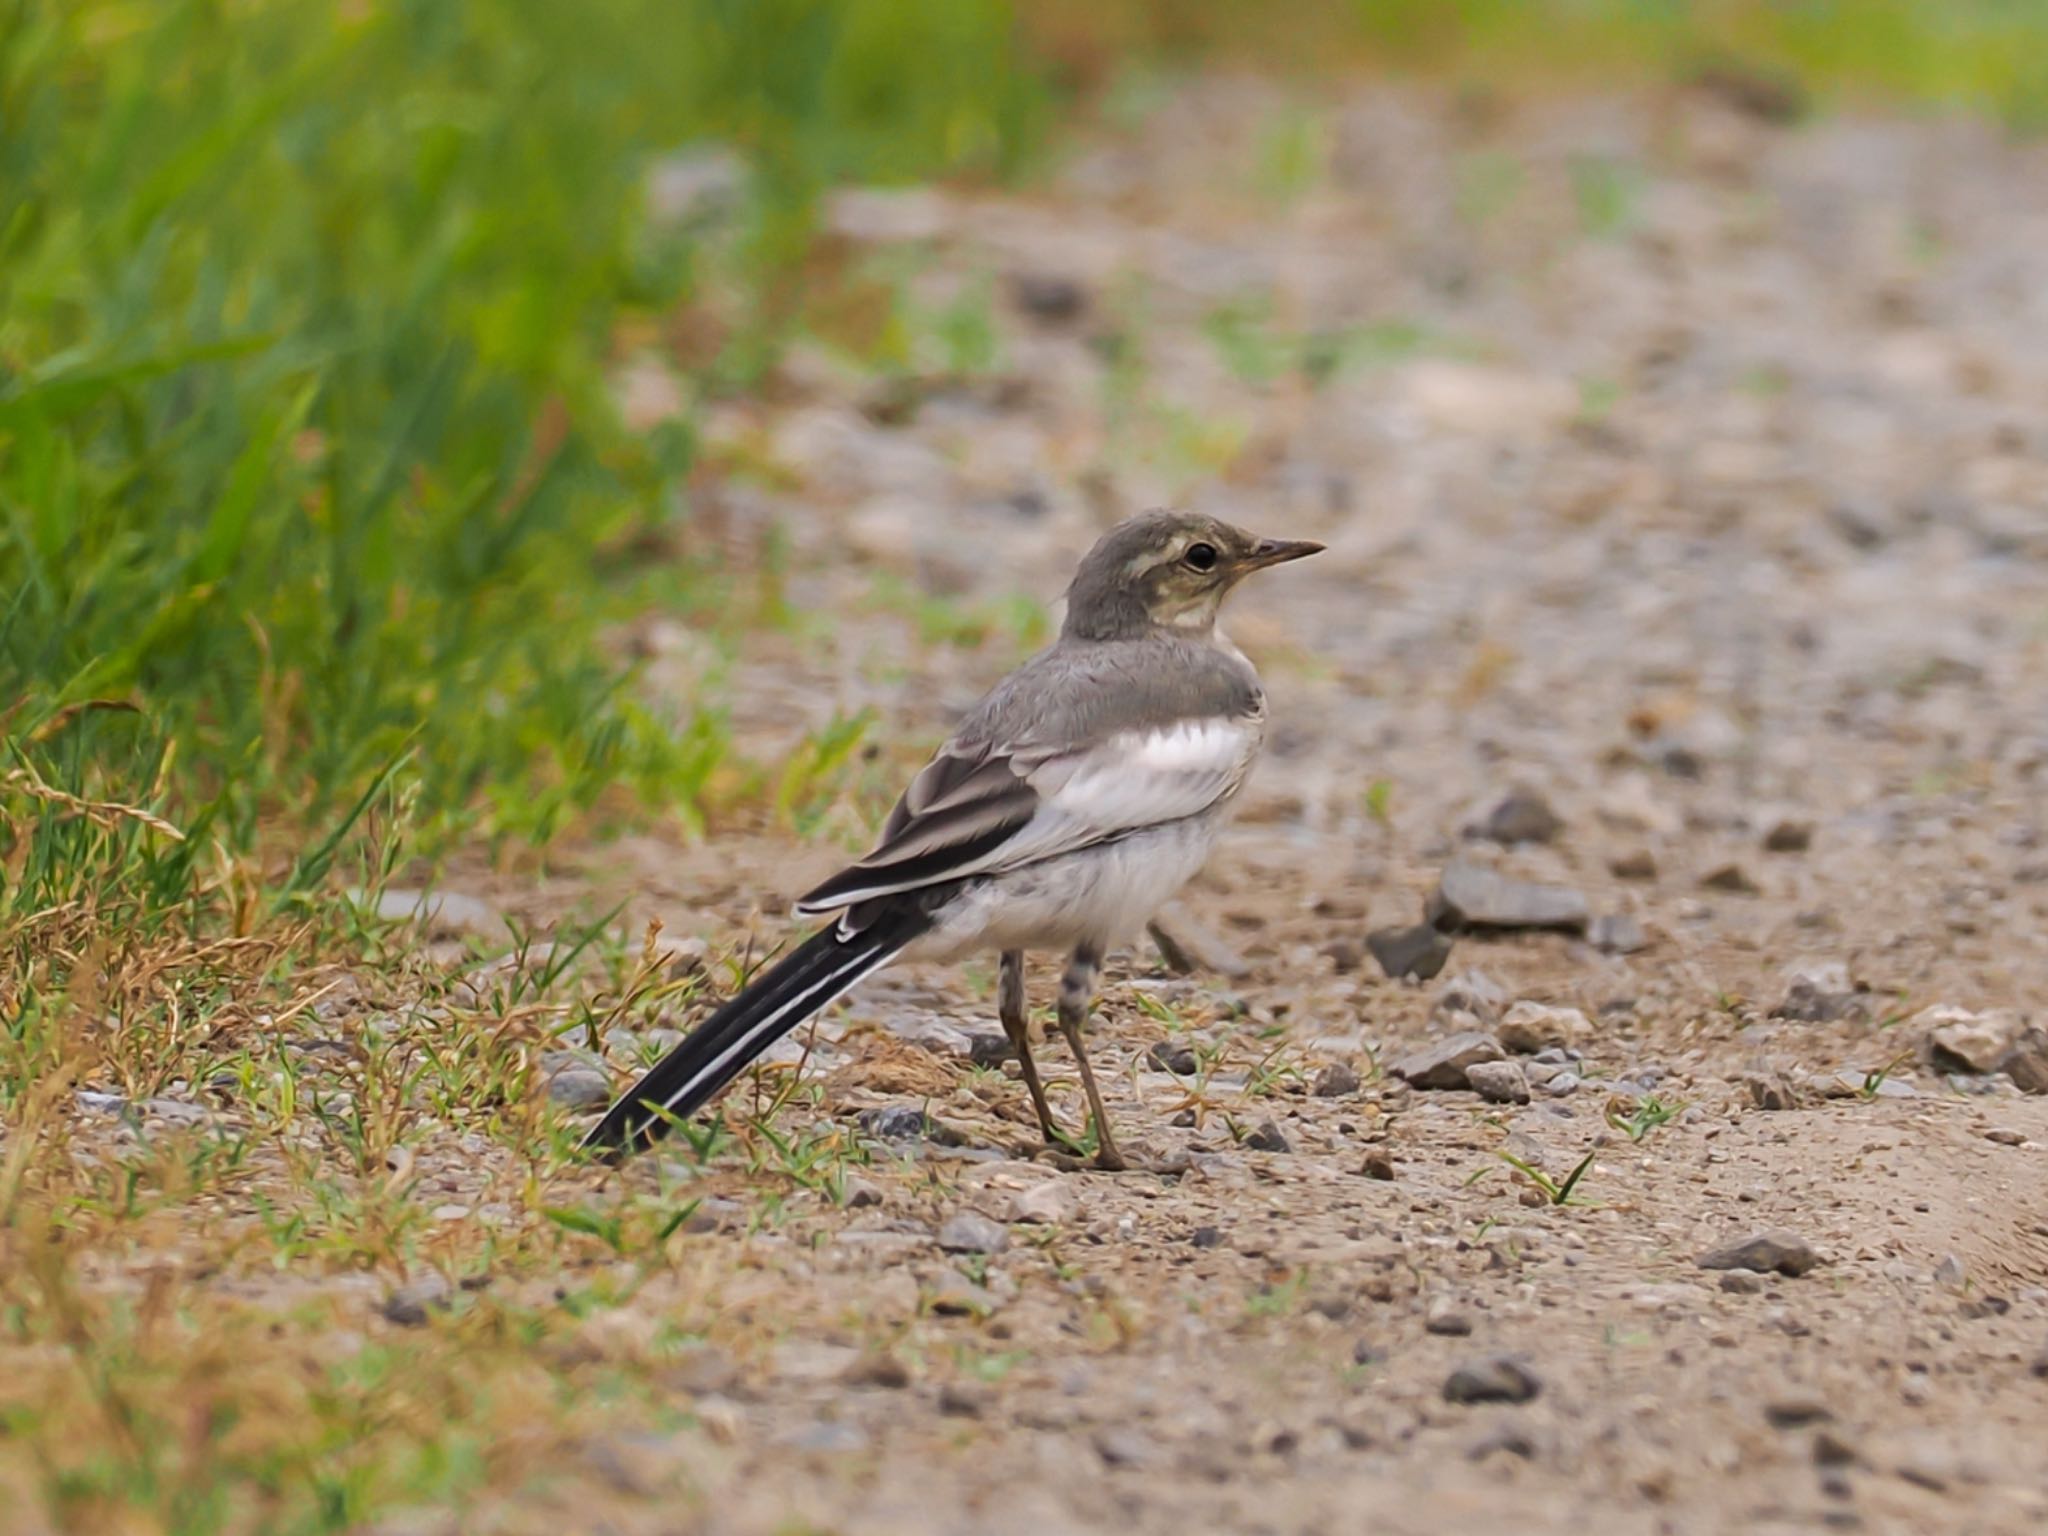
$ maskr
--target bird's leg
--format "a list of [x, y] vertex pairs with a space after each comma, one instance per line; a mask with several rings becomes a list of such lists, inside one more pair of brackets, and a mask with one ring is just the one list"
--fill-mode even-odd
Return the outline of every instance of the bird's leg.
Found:
[[1058, 1000], [1058, 1016], [1061, 1029], [1073, 1054], [1090, 1107], [1097, 1138], [1096, 1164], [1107, 1171], [1123, 1171], [1127, 1166], [1116, 1147], [1106, 1112], [1084, 1047], [1081, 1030], [1091, 1006], [1102, 957], [1098, 950], [1085, 944], [1075, 949], [1061, 982]]
[[1071, 1145], [1071, 1140], [1058, 1127], [1053, 1119], [1032, 1053], [1029, 1031], [1023, 952], [1018, 950], [1001, 951], [999, 965], [998, 1012], [1007, 1036], [1018, 1056], [1023, 1076], [1043, 1136], [1050, 1145]]

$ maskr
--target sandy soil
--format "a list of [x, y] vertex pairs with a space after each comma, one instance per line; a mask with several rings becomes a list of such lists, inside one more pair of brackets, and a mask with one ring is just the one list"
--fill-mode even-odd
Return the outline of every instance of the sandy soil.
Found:
[[[753, 639], [735, 665], [739, 738], [770, 761], [840, 711], [874, 707], [879, 754], [858, 769], [869, 811], [1009, 658], [1004, 644], [929, 644], [906, 592], [968, 612], [1019, 591], [1050, 601], [1091, 536], [1120, 512], [1172, 500], [1331, 549], [1240, 594], [1231, 632], [1267, 673], [1276, 730], [1237, 828], [1184, 907], [1240, 974], [1173, 976], [1145, 943], [1113, 965], [1092, 1047], [1127, 1138], [1175, 1171], [1112, 1176], [1032, 1159], [1021, 1086], [968, 1054], [993, 1030], [988, 967], [884, 978], [807, 1042], [829, 1116], [920, 1103], [962, 1143], [883, 1142], [844, 1206], [798, 1190], [761, 1221], [758, 1180], [714, 1172], [684, 1259], [602, 1323], [601, 1350], [668, 1321], [704, 1335], [668, 1377], [688, 1422], [594, 1440], [561, 1505], [622, 1531], [1042, 1532], [1071, 1530], [2040, 1531], [2048, 1520], [2048, 1101], [1995, 1072], [1943, 1074], [1927, 1056], [1935, 1004], [1988, 1015], [1994, 1035], [2041, 1013], [2048, 958], [2048, 154], [1965, 123], [1842, 120], [1774, 127], [1709, 96], [1550, 106], [1373, 93], [1305, 105], [1249, 83], [1212, 82], [1082, 151], [1037, 195], [867, 194], [834, 206], [845, 262], [909, 260], [934, 312], [989, 283], [1001, 357], [990, 376], [878, 391], [821, 349], [798, 354], [776, 399], [711, 410], [711, 462], [770, 457], [778, 476], [707, 476], [701, 518], [742, 562], [786, 529], [793, 627]], [[629, 839], [487, 894], [539, 916], [603, 892], [717, 947], [783, 933], [776, 914], [863, 830], [843, 812], [813, 844], [731, 827], [700, 848]], [[1452, 858], [1562, 884], [1642, 927], [1632, 954], [1552, 932], [1462, 938], [1436, 980], [1389, 980], [1362, 947], [1368, 930], [1412, 921]], [[1517, 1000], [1579, 1009], [1568, 1062], [1523, 1105], [1405, 1085], [1389, 1068], [1463, 1028], [1492, 1036]], [[1772, 1228], [1812, 1245], [1807, 1273], [1726, 1278], [1698, 1257]], [[1562, 823], [1550, 840], [1504, 848], [1465, 832], [1512, 789], [1539, 793]], [[1527, 1402], [1451, 1402], [1455, 1373], [1508, 1355], [1524, 1367]], [[702, 644], [658, 619], [640, 633], [657, 685], [694, 675]], [[1554, 1205], [1503, 1153], [1561, 1178], [1591, 1154], [1570, 1204]], [[1274, 143], [1305, 145], [1314, 175], [1274, 186]], [[1193, 1084], [1150, 1059], [1161, 1042], [1199, 1047]], [[1078, 1122], [1076, 1085], [1051, 1045], [1060, 1105]], [[1650, 1099], [1673, 1117], [1630, 1137]]]

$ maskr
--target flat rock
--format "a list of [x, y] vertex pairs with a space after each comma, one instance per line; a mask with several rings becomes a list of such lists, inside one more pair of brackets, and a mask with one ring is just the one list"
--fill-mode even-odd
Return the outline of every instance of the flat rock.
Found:
[[1452, 1090], [1469, 1087], [1468, 1069], [1474, 1064], [1502, 1059], [1502, 1048], [1492, 1036], [1466, 1030], [1430, 1044], [1391, 1064], [1389, 1074], [1419, 1089]]
[[1806, 1274], [1820, 1263], [1820, 1255], [1810, 1242], [1798, 1235], [1784, 1230], [1768, 1230], [1709, 1251], [1695, 1260], [1699, 1267], [1712, 1270], [1748, 1270], [1763, 1273], [1774, 1272], [1794, 1277]]
[[1591, 1026], [1585, 1014], [1579, 1009], [1524, 1000], [1515, 1003], [1501, 1018], [1497, 1036], [1500, 1044], [1507, 1051], [1532, 1055], [1548, 1047], [1573, 1045], [1590, 1034]]
[[1475, 1061], [1465, 1069], [1470, 1087], [1488, 1102], [1502, 1104], [1527, 1104], [1530, 1099], [1530, 1090], [1521, 1065], [1512, 1061]]
[[1912, 1023], [1925, 1036], [1930, 1061], [1937, 1070], [1981, 1074], [2001, 1070], [2024, 1032], [2020, 1018], [2009, 1010], [1995, 1010], [1981, 1014], [1941, 1004], [1920, 1011]]
[[943, 1251], [958, 1253], [999, 1254], [1009, 1247], [1009, 1236], [1003, 1226], [986, 1216], [974, 1211], [958, 1211], [951, 1216], [939, 1227], [936, 1240]]
[[1418, 925], [1375, 929], [1366, 935], [1366, 946], [1386, 975], [1392, 979], [1411, 978], [1427, 980], [1439, 974], [1451, 954], [1453, 945], [1451, 937], [1432, 924], [1426, 922]]
[[1468, 1362], [1455, 1368], [1446, 1379], [1441, 1393], [1447, 1402], [1459, 1404], [1507, 1403], [1516, 1404], [1532, 1401], [1542, 1390], [1541, 1380], [1525, 1363], [1513, 1356], [1500, 1355]]
[[1583, 933], [1591, 917], [1585, 895], [1573, 888], [1518, 879], [1477, 864], [1458, 859], [1445, 868], [1426, 912], [1431, 924], [1442, 931], [1452, 933], [1468, 929], [1543, 929]]

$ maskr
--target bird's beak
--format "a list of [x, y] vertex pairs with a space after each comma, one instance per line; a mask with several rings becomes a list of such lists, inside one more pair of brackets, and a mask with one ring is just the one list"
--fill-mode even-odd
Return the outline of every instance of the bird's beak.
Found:
[[1324, 550], [1325, 546], [1317, 541], [1261, 539], [1253, 547], [1246, 560], [1247, 568], [1258, 569], [1306, 557]]

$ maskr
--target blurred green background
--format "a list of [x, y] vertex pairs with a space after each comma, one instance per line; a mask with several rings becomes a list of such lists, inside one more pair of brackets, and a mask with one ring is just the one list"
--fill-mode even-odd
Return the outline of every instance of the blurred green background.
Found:
[[[1737, 68], [1803, 112], [1868, 98], [1967, 105], [2027, 131], [2048, 118], [2048, 8], [2031, 0], [1406, 0], [1243, 5], [1214, 0], [586, 0], [0, 0], [0, 824], [1, 916], [87, 891], [156, 906], [188, 899], [207, 860], [251, 853], [308, 889], [371, 792], [401, 803], [424, 848], [462, 834], [538, 840], [612, 796], [691, 817], [725, 749], [711, 692], [686, 719], [652, 714], [605, 640], [609, 621], [657, 602], [700, 616], [719, 602], [721, 575], [691, 530], [692, 440], [686, 425], [629, 430], [607, 383], [623, 333], [657, 325], [708, 282], [739, 292], [742, 320], [690, 363], [704, 396], [755, 387], [802, 309], [790, 303], [821, 190], [844, 181], [1027, 177], [1124, 73], [1209, 65], [1626, 87]], [[178, 844], [121, 807], [160, 813], [191, 834]]]

